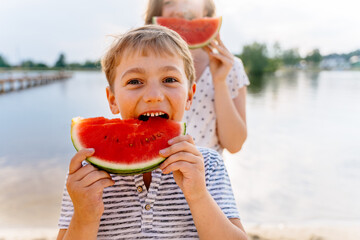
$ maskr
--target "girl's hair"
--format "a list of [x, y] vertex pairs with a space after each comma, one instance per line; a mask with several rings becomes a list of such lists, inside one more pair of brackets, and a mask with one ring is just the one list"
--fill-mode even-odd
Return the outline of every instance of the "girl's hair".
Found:
[[195, 79], [195, 71], [191, 54], [185, 41], [174, 31], [161, 26], [151, 25], [147, 25], [142, 27], [131, 30], [115, 39], [113, 43], [103, 57], [101, 61], [102, 69], [105, 74], [111, 90], [113, 90], [113, 85], [116, 75], [116, 68], [120, 63], [124, 56], [129, 56], [129, 54], [135, 54], [137, 53], [143, 56], [148, 56], [149, 54], [153, 54], [162, 56], [166, 55], [173, 56], [179, 56], [183, 61], [185, 74], [189, 82], [189, 87], [191, 87]]
[[[145, 24], [152, 24], [152, 18], [155, 16], [161, 16], [162, 14], [162, 9], [163, 1], [165, 0], [149, 0], [148, 3], [147, 9], [145, 13]], [[205, 2], [206, 17], [214, 17], [215, 15], [216, 10], [215, 5], [213, 0], [204, 0]]]

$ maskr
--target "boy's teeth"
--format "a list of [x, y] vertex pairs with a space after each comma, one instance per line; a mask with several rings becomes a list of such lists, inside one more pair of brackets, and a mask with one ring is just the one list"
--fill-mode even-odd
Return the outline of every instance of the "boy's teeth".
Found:
[[157, 113], [144, 113], [143, 116], [147, 116], [150, 117], [151, 115], [151, 117], [164, 115], [166, 113], [159, 112], [155, 112]]

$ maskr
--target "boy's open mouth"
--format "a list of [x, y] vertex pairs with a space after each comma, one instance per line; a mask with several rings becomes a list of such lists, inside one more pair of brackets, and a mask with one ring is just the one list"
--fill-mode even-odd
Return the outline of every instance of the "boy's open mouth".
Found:
[[161, 112], [147, 112], [143, 114], [142, 114], [137, 118], [142, 121], [146, 121], [151, 117], [160, 117], [165, 119], [169, 119], [169, 115], [167, 113]]

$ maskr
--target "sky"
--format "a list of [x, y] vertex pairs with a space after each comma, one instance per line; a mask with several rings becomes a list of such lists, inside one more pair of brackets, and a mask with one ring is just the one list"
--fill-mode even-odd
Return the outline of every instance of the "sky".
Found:
[[[42, 62], [53, 65], [61, 52], [65, 54], [67, 62], [82, 62], [86, 60], [98, 60], [104, 53], [111, 40], [111, 36], [142, 25], [147, 0], [104, 0], [100, 1], [88, 0], [63, 0], [59, 1], [51, 0], [0, 0], [0, 53], [10, 64], [17, 64], [24, 60], [31, 59], [36, 62]], [[315, 48], [319, 48], [322, 54], [337, 53], [345, 53], [360, 49], [360, 0], [344, 0], [340, 1], [326, 0], [304, 0], [300, 1], [286, 0], [215, 0], [218, 15], [223, 17], [223, 23], [220, 35], [227, 48], [234, 53], [241, 53], [243, 46], [255, 42], [267, 44], [270, 49], [275, 42], [279, 42], [282, 49], [298, 48], [301, 55], [305, 56], [309, 52]]]

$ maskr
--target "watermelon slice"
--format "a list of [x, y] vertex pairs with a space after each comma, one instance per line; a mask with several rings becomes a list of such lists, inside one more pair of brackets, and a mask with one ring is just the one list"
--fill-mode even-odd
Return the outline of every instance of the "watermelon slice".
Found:
[[153, 24], [164, 26], [171, 29], [175, 31], [186, 41], [190, 49], [200, 48], [207, 45], [217, 36], [221, 26], [222, 19], [221, 17], [211, 18], [204, 18], [189, 20], [179, 18], [154, 17], [153, 18]]
[[129, 175], [138, 174], [151, 171], [157, 168], [165, 159], [159, 155], [159, 151], [169, 146], [168, 140], [180, 135], [184, 135], [186, 131], [186, 127], [185, 123], [181, 123], [158, 117], [151, 117], [146, 121], [134, 119], [123, 120], [119, 119], [107, 119], [102, 117], [92, 118], [85, 118], [78, 117], [72, 119], [71, 132], [71, 138], [74, 146], [77, 151], [86, 148], [95, 148], [95, 154], [87, 159], [89, 162], [98, 167], [112, 173], [116, 173], [124, 175]]

